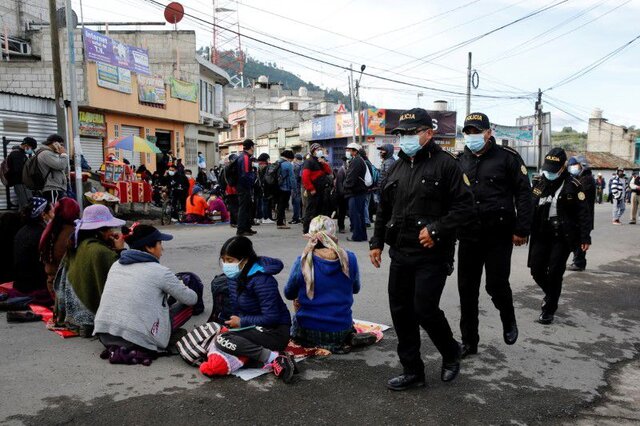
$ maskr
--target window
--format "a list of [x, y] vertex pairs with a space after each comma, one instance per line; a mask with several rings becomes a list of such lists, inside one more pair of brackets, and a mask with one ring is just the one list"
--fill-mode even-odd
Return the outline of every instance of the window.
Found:
[[207, 96], [208, 94], [206, 108], [207, 106], [206, 112], [211, 113], [213, 113], [213, 104], [214, 100], [213, 91], [213, 85], [209, 84], [207, 84]]
[[200, 80], [200, 97], [199, 95], [200, 101], [200, 110], [203, 111], [204, 111], [204, 107], [205, 103], [204, 104], [205, 92], [205, 85], [206, 83], [202, 80]]
[[294, 111], [298, 111], [298, 103], [296, 102], [289, 102], [289, 110]]
[[197, 139], [193, 138], [185, 138], [185, 154], [184, 165], [193, 165], [197, 164]]
[[240, 123], [239, 126], [239, 137], [240, 139], [245, 138], [245, 125], [244, 123]]
[[114, 126], [114, 135], [116, 138], [119, 137], [119, 126], [120, 125], [116, 124]]

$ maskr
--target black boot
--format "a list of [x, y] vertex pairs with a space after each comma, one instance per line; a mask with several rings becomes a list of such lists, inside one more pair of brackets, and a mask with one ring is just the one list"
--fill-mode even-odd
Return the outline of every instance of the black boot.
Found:
[[446, 383], [455, 379], [459, 373], [460, 369], [460, 362], [462, 354], [462, 346], [456, 343], [457, 347], [457, 352], [456, 356], [453, 360], [447, 361], [443, 361], [441, 372], [441, 380]]
[[518, 334], [519, 334], [517, 325], [515, 321], [507, 325], [503, 325], [503, 336], [504, 340], [507, 345], [511, 345], [515, 344], [518, 338]]
[[403, 391], [411, 388], [418, 387], [423, 387], [426, 385], [424, 375], [412, 374], [402, 374], [398, 376], [390, 379], [387, 383], [387, 388], [391, 390], [398, 391]]

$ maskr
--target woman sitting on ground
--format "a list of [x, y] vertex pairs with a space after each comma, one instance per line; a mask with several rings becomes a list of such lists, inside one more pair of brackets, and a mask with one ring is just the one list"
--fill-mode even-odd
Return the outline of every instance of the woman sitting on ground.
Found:
[[54, 280], [60, 264], [66, 253], [70, 239], [74, 232], [75, 226], [75, 222], [80, 216], [80, 208], [77, 202], [71, 198], [62, 198], [57, 203], [53, 213], [53, 218], [46, 228], [40, 240], [39, 247], [40, 258], [44, 265], [44, 269], [47, 276], [47, 288], [51, 295], [55, 297], [53, 286]]
[[212, 190], [211, 194], [208, 201], [208, 209], [212, 214], [216, 212], [220, 214], [221, 218], [221, 222], [229, 222], [230, 219], [228, 210], [222, 199], [222, 192], [219, 186], [217, 184]]
[[82, 219], [76, 221], [75, 234], [70, 243], [66, 258], [63, 262], [63, 271], [57, 275], [54, 285], [56, 296], [56, 324], [77, 331], [82, 337], [90, 337], [93, 331], [94, 317], [97, 311], [110, 268], [118, 260], [119, 254], [124, 248], [124, 240], [121, 229], [125, 222], [112, 216], [111, 212], [105, 205], [93, 205], [84, 209]]
[[[130, 248], [122, 252], [120, 258], [110, 269], [95, 319], [94, 332], [107, 349], [102, 358], [109, 358], [111, 363], [142, 363], [148, 365], [155, 357], [155, 353], [167, 349], [172, 332], [178, 329], [192, 317], [194, 305], [198, 298], [197, 293], [182, 283], [171, 270], [159, 263], [163, 250], [162, 242], [173, 239], [172, 235], [164, 234], [154, 227], [147, 225], [135, 225], [125, 239]], [[168, 303], [170, 296], [177, 302], [172, 304]]]
[[288, 282], [284, 290], [285, 298], [296, 301], [297, 311], [295, 315], [292, 333], [295, 342], [306, 347], [319, 347], [335, 353], [348, 353], [353, 346], [364, 346], [375, 343], [377, 337], [371, 333], [357, 333], [353, 327], [352, 308], [354, 297], [360, 290], [360, 279], [356, 255], [339, 247], [336, 235], [337, 228], [335, 221], [325, 216], [318, 216], [311, 221], [309, 233], [310, 239], [301, 256], [294, 262]]
[[14, 276], [13, 291], [10, 297], [28, 296], [33, 298], [33, 303], [49, 307], [53, 305], [53, 299], [47, 288], [47, 279], [44, 267], [40, 259], [38, 248], [39, 242], [47, 224], [53, 218], [53, 210], [50, 203], [45, 198], [34, 197], [25, 208], [23, 212], [24, 225], [19, 230], [13, 239], [14, 251]]
[[200, 195], [204, 189], [199, 185], [194, 185], [191, 195], [187, 198], [186, 205], [186, 216], [185, 221], [188, 223], [211, 223], [211, 219], [208, 217], [209, 209], [207, 201]]
[[204, 374], [210, 376], [229, 374], [243, 366], [255, 366], [273, 368], [274, 374], [286, 383], [290, 383], [296, 367], [291, 356], [284, 352], [289, 342], [290, 314], [278, 290], [278, 281], [273, 277], [283, 269], [281, 260], [265, 257], [258, 257], [254, 250], [251, 240], [245, 237], [239, 236], [227, 240], [221, 249], [220, 256], [223, 271], [227, 278], [229, 293], [233, 314], [225, 323], [229, 329], [217, 336], [210, 348], [208, 360], [200, 366], [200, 371]]

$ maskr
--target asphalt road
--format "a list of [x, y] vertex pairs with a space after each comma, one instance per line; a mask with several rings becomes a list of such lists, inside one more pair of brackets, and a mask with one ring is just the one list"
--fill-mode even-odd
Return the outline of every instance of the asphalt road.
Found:
[[[10, 325], [0, 313], [0, 422], [34, 424], [223, 424], [294, 424], [313, 423], [382, 424], [422, 423], [439, 424], [568, 424], [580, 421], [588, 425], [611, 394], [624, 398], [624, 390], [610, 388], [630, 371], [637, 373], [640, 344], [640, 258], [638, 248], [640, 226], [611, 226], [609, 205], [597, 206], [596, 228], [587, 272], [567, 274], [556, 323], [548, 327], [535, 323], [542, 295], [526, 268], [527, 248], [514, 249], [512, 283], [520, 332], [519, 342], [513, 346], [504, 345], [499, 317], [486, 293], [481, 295], [480, 354], [463, 361], [461, 375], [451, 384], [439, 381], [440, 357], [423, 333], [423, 355], [427, 368], [428, 388], [395, 394], [384, 387], [386, 380], [400, 370], [395, 352], [396, 338], [391, 329], [379, 345], [346, 355], [304, 361], [301, 381], [288, 387], [269, 375], [247, 382], [234, 377], [209, 380], [177, 357], [159, 359], [150, 366], [113, 366], [97, 357], [103, 348], [98, 341], [76, 338], [63, 340], [39, 323]], [[217, 255], [224, 240], [233, 234], [229, 227], [195, 227], [173, 226], [165, 229], [177, 237], [167, 244], [162, 262], [176, 271], [194, 271], [207, 283], [220, 270]], [[376, 271], [368, 261], [366, 244], [345, 242], [344, 246], [359, 255], [363, 287], [354, 304], [354, 317], [391, 325], [386, 293], [388, 259], [385, 255], [382, 269]], [[273, 225], [263, 225], [254, 239], [258, 254], [281, 258], [286, 268], [278, 277], [282, 286], [292, 262], [304, 246], [300, 228], [278, 232]], [[441, 305], [458, 337], [459, 310], [455, 273], [447, 283]], [[640, 419], [638, 406], [631, 406], [619, 420]], [[193, 326], [206, 320], [207, 312], [188, 323]]]

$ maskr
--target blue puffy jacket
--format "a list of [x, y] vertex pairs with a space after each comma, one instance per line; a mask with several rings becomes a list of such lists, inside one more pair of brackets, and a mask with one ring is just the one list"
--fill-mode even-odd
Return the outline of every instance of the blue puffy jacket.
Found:
[[291, 325], [291, 320], [289, 311], [278, 290], [278, 281], [273, 277], [283, 270], [283, 263], [277, 259], [265, 257], [260, 257], [256, 263], [252, 266], [248, 274], [246, 285], [239, 291], [239, 283], [234, 279], [228, 279], [229, 295], [233, 310], [233, 315], [240, 317], [242, 327], [254, 326], [275, 327], [281, 325]]

